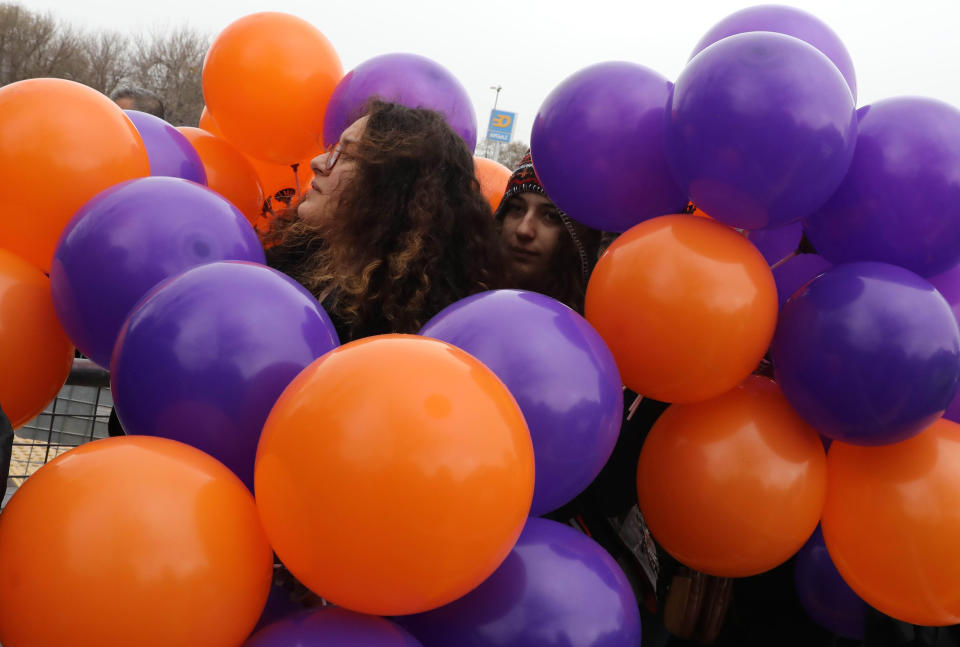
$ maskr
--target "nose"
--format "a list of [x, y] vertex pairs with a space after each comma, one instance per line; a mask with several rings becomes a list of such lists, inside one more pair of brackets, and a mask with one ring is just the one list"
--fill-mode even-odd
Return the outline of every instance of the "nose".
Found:
[[533, 209], [528, 209], [523, 216], [517, 226], [516, 231], [516, 235], [518, 239], [528, 241], [533, 239], [536, 237], [535, 214]]
[[315, 175], [326, 175], [324, 170], [326, 167], [326, 159], [330, 153], [328, 152], [324, 152], [312, 159], [309, 166]]

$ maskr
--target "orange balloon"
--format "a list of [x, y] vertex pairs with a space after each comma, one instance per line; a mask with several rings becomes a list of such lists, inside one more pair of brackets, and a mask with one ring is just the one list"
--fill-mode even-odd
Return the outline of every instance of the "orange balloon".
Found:
[[0, 405], [16, 429], [37, 415], [54, 399], [70, 373], [75, 350], [55, 315], [49, 280], [39, 269], [8, 251], [0, 248], [0, 367]]
[[625, 384], [632, 390], [661, 401], [688, 403], [715, 397], [736, 386], [756, 368], [768, 348], [774, 332], [778, 308], [776, 287], [770, 269], [761, 254], [750, 242], [721, 223], [689, 215], [668, 215], [642, 222], [621, 235], [602, 256], [589, 281], [586, 297], [586, 318], [597, 329], [612, 351]]
[[209, 188], [215, 191], [228, 200], [242, 212], [254, 227], [259, 227], [262, 223], [262, 216], [264, 195], [256, 171], [247, 158], [227, 142], [199, 128], [179, 127], [179, 131], [184, 134], [196, 150], [204, 166]]
[[274, 11], [248, 15], [233, 22], [217, 36], [207, 54], [202, 74], [203, 95], [209, 109], [224, 136], [246, 154], [277, 164], [289, 165], [307, 158], [312, 151], [322, 146], [323, 118], [330, 96], [343, 75], [342, 65], [336, 52], [325, 36], [311, 24], [295, 16]]
[[198, 125], [200, 129], [202, 129], [217, 137], [223, 138], [222, 133], [210, 114], [209, 110], [205, 106], [202, 110]]
[[311, 363], [284, 391], [265, 424], [258, 451], [255, 475], [257, 502], [271, 545], [291, 572], [318, 595], [348, 609], [376, 615], [410, 614], [439, 607], [469, 592], [488, 577], [506, 557], [520, 533], [531, 507], [534, 478], [532, 443], [523, 416], [508, 390], [491, 371], [469, 354], [442, 341], [408, 335], [385, 335], [352, 342]]
[[655, 539], [680, 562], [699, 571], [722, 577], [743, 577], [762, 573], [787, 560], [802, 547], [818, 524], [824, 503], [827, 480], [826, 457], [818, 434], [792, 410], [776, 384], [767, 378], [752, 376], [738, 387], [716, 398], [695, 404], [673, 405], [658, 419], [643, 446], [638, 467], [638, 493], [641, 510]]
[[[275, 165], [252, 158], [249, 159], [258, 176], [265, 195], [269, 201], [275, 214], [290, 206], [296, 204], [300, 196], [308, 190], [313, 177], [313, 172], [309, 164], [313, 158], [321, 153], [318, 149], [312, 157], [299, 162], [295, 172], [292, 165]], [[265, 217], [270, 219], [272, 214], [266, 213]]]
[[201, 451], [175, 441], [149, 436], [127, 436], [96, 441], [71, 450], [40, 469], [16, 492], [0, 519], [0, 637], [4, 647], [102, 647], [108, 645], [136, 645], [142, 647], [237, 647], [255, 626], [270, 589], [273, 560], [251, 494], [227, 468]]
[[474, 159], [475, 175], [480, 184], [482, 192], [490, 204], [495, 213], [506, 191], [507, 184], [512, 173], [507, 167], [493, 160], [475, 156]]
[[[0, 216], [0, 246], [9, 249], [47, 272], [60, 234], [69, 220], [83, 204], [100, 192], [119, 182], [149, 175], [149, 163], [146, 151], [137, 130], [119, 107], [105, 96], [86, 86], [68, 80], [42, 78], [20, 81], [0, 88], [0, 193], [5, 199], [4, 216]], [[52, 187], [50, 177], [60, 180]]]
[[[313, 174], [310, 164], [311, 160], [320, 154], [319, 148], [298, 164], [295, 172], [292, 165], [277, 165], [244, 155], [254, 168], [265, 196], [262, 214], [262, 219], [258, 221], [257, 228], [264, 232], [275, 214], [290, 206], [295, 205], [297, 201], [309, 187]], [[225, 139], [205, 106], [199, 121], [200, 128], [221, 139]], [[273, 213], [266, 209], [268, 200]]]
[[919, 435], [899, 443], [875, 447], [862, 447], [833, 442], [828, 457], [829, 485], [822, 526], [828, 550], [838, 570], [853, 590], [869, 604], [885, 614], [909, 623], [927, 626], [960, 624], [960, 448], [960, 425], [942, 418]]

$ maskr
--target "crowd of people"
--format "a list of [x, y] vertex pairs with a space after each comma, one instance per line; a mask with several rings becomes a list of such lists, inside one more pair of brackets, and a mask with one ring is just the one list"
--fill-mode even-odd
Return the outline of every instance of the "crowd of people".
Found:
[[[319, 300], [331, 318], [343, 343], [383, 333], [415, 333], [432, 317], [452, 303], [481, 291], [504, 288], [531, 290], [550, 296], [582, 314], [588, 280], [596, 261], [615, 236], [576, 223], [550, 200], [539, 180], [528, 153], [510, 178], [503, 199], [493, 214], [475, 178], [472, 153], [439, 113], [373, 100], [364, 115], [344, 131], [340, 139], [310, 163], [315, 177], [301, 200], [275, 219], [263, 239], [269, 265], [297, 280]], [[851, 644], [831, 636], [806, 619], [793, 590], [789, 563], [763, 576], [735, 582], [696, 573], [676, 563], [654, 544], [637, 506], [635, 469], [644, 437], [666, 405], [628, 392], [620, 439], [606, 468], [584, 494], [549, 517], [572, 524], [596, 539], [618, 560], [632, 584], [643, 616], [644, 645], [738, 644]], [[874, 632], [871, 645], [954, 645], [947, 632], [925, 634], [919, 630], [900, 640], [888, 625]], [[135, 89], [121, 92], [113, 98], [123, 106], [163, 114], [159, 97], [142, 96]], [[7, 475], [13, 431], [0, 411], [0, 473]], [[110, 435], [123, 434], [114, 418]], [[0, 497], [7, 483], [0, 480]]]

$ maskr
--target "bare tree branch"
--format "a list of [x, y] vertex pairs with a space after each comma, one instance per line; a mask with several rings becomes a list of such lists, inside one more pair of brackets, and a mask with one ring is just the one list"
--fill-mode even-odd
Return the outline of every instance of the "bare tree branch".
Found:
[[507, 144], [488, 146], [481, 145], [478, 150], [481, 151], [486, 151], [483, 156], [496, 161], [513, 170], [519, 166], [523, 157], [529, 149], [529, 144], [519, 141], [514, 141]]
[[190, 124], [196, 125], [203, 107], [201, 80], [202, 64], [211, 39], [187, 27], [181, 27], [166, 34], [155, 33], [149, 36], [142, 35], [134, 40], [130, 80], [135, 84], [155, 92], [164, 98], [167, 120], [176, 125]]
[[166, 107], [166, 119], [174, 125], [196, 125], [203, 106], [201, 75], [203, 60], [211, 41], [210, 37], [185, 26], [164, 33], [156, 32], [131, 38], [119, 33], [106, 31], [84, 32], [57, 20], [50, 14], [38, 14], [13, 3], [0, 1], [0, 86], [28, 78], [53, 77], [74, 80], [109, 95], [123, 85], [136, 85], [160, 95]]

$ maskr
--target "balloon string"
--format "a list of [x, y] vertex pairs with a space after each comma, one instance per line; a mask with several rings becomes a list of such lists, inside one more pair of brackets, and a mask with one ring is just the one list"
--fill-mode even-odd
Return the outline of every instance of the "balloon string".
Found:
[[643, 396], [638, 394], [634, 401], [630, 406], [626, 420], [630, 421], [635, 414], [640, 405], [643, 400]]
[[770, 269], [773, 270], [777, 268], [789, 260], [795, 257], [800, 253], [797, 249], [782, 259], [778, 261], [773, 265], [772, 265]]
[[297, 200], [300, 196], [300, 186], [298, 172], [299, 162], [291, 165], [294, 174], [295, 186], [295, 194]]

